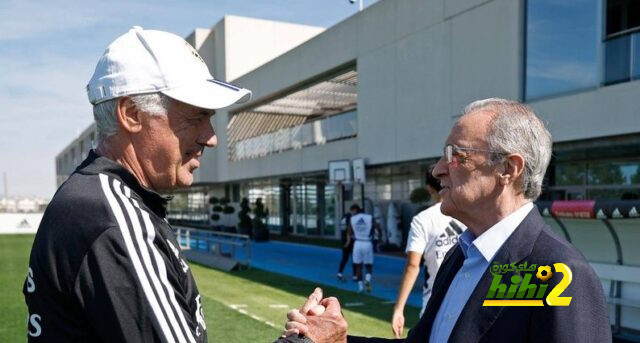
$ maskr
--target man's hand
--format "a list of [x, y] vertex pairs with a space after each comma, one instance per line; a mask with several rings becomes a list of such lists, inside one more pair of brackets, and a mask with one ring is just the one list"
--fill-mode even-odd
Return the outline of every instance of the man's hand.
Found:
[[405, 319], [403, 313], [403, 311], [398, 310], [394, 310], [392, 318], [392, 330], [395, 337], [396, 338], [402, 338], [405, 323]]
[[310, 294], [307, 300], [300, 309], [300, 313], [304, 315], [321, 315], [325, 311], [325, 307], [319, 303], [322, 301], [323, 295], [322, 288], [316, 287], [313, 293]]
[[347, 323], [342, 315], [339, 301], [334, 297], [318, 300], [322, 295], [322, 291], [317, 287], [305, 303], [300, 310], [291, 310], [287, 315], [289, 321], [286, 326], [285, 336], [296, 334], [300, 334], [305, 336], [317, 343], [327, 343], [346, 342], [347, 332]]
[[291, 322], [287, 323], [286, 329], [283, 334], [283, 336], [288, 337], [292, 335], [298, 335], [300, 332], [297, 327], [297, 324], [291, 323], [296, 321], [292, 317], [300, 320], [297, 322], [306, 323], [306, 319], [303, 315], [320, 315], [325, 312], [325, 307], [320, 304], [323, 295], [322, 288], [316, 287], [313, 293], [310, 294], [308, 298], [300, 309], [300, 310], [295, 309], [288, 312], [287, 316]]

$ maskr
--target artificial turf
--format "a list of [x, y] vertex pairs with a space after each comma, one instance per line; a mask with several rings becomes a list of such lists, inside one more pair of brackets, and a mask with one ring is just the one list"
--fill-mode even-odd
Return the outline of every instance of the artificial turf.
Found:
[[[282, 331], [286, 318], [286, 313], [289, 309], [299, 307], [316, 285], [310, 282], [257, 269], [222, 272], [192, 263], [191, 267], [202, 297], [208, 334], [210, 342], [272, 342]], [[22, 292], [22, 288], [27, 270], [29, 253], [34, 235], [0, 235], [0, 323], [0, 342], [17, 342], [26, 340], [26, 323], [27, 313]], [[338, 296], [343, 306], [343, 313], [349, 324], [349, 334], [385, 337], [391, 337], [390, 320], [393, 305], [380, 299], [330, 287], [323, 287], [326, 296]], [[408, 328], [416, 323], [418, 309], [408, 306], [405, 313]]]

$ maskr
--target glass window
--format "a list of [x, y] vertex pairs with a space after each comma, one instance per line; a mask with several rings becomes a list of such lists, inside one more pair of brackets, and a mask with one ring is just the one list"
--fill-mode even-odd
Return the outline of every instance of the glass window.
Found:
[[555, 172], [556, 177], [555, 184], [558, 185], [581, 185], [585, 184], [586, 172], [586, 165], [582, 163], [560, 163], [556, 165]]
[[575, 90], [599, 86], [599, 62], [598, 55], [601, 39], [601, 14], [598, 0], [581, 0], [567, 1], [545, 0], [529, 0], [527, 4], [526, 51], [526, 67], [525, 96], [527, 100]]
[[270, 183], [265, 186], [263, 195], [264, 195], [263, 201], [265, 205], [265, 209], [268, 210], [268, 214], [267, 223], [269, 229], [279, 231], [281, 226], [280, 209], [280, 186], [276, 183]]
[[632, 33], [640, 30], [640, 1], [634, 0], [606, 0], [606, 39], [604, 45], [605, 58], [604, 73], [604, 83], [609, 84], [628, 81], [633, 78], [640, 77], [640, 60], [638, 42], [638, 34]]
[[336, 228], [335, 222], [336, 210], [335, 191], [336, 187], [333, 185], [324, 185], [324, 203], [325, 207], [324, 216], [324, 224], [323, 235], [325, 236], [334, 237]]
[[380, 180], [380, 183], [376, 184], [376, 200], [391, 200], [391, 185], [388, 180]]
[[232, 201], [236, 202], [240, 202], [241, 201], [240, 190], [240, 185], [238, 184], [232, 184], [231, 187], [231, 197]]
[[640, 194], [640, 160], [603, 160], [584, 163], [574, 162], [559, 163], [555, 165], [555, 171], [556, 179], [555, 184], [550, 187], [551, 198], [558, 200], [579, 200], [588, 199], [592, 200], [603, 199], [633, 199]]
[[588, 199], [593, 200], [634, 200], [640, 198], [640, 188], [616, 188], [614, 189], [590, 189], [588, 192]]
[[626, 35], [606, 41], [604, 46], [605, 56], [605, 62], [604, 83], [609, 84], [627, 81], [630, 79], [630, 53], [631, 45], [630, 47], [631, 36]]
[[632, 42], [631, 43], [632, 49], [631, 70], [631, 74], [632, 79], [640, 79], [640, 32], [639, 32], [632, 35], [631, 38]]
[[[232, 202], [239, 203], [245, 196], [249, 201], [252, 214], [253, 213], [257, 199], [260, 198], [267, 213], [266, 223], [269, 230], [276, 232], [280, 231], [282, 223], [281, 219], [280, 198], [280, 186], [277, 180], [267, 179], [269, 180], [259, 180], [240, 185], [241, 184], [230, 184], [225, 186], [226, 197], [231, 196]], [[238, 201], [234, 200], [237, 195]]]
[[307, 229], [307, 234], [319, 235], [318, 228], [317, 205], [317, 184], [305, 184], [304, 210], [304, 218], [305, 226]]
[[606, 15], [607, 24], [606, 25], [606, 32], [607, 36], [614, 35], [640, 27], [640, 1], [634, 0], [607, 0]]
[[293, 210], [290, 216], [290, 222], [294, 229], [295, 233], [304, 235], [308, 234], [315, 235], [321, 234], [318, 229], [317, 202], [317, 184], [299, 184], [291, 186], [291, 202], [293, 205]]
[[604, 161], [602, 162], [592, 163], [589, 165], [588, 180], [589, 185], [625, 185], [640, 184], [640, 161], [620, 162]]
[[234, 161], [259, 157], [292, 149], [299, 149], [309, 146], [325, 144], [329, 142], [357, 136], [357, 111], [349, 111], [309, 122], [304, 124], [282, 129], [275, 132], [265, 134], [230, 143], [229, 150], [229, 160]]

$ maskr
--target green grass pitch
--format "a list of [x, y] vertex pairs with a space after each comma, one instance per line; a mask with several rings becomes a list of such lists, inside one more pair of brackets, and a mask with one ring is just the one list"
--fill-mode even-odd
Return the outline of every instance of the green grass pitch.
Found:
[[[290, 309], [299, 307], [316, 285], [307, 281], [271, 273], [256, 269], [235, 271], [228, 273], [193, 264], [190, 264], [202, 296], [208, 334], [210, 342], [271, 342], [281, 334], [286, 318], [286, 312]], [[0, 323], [0, 342], [20, 342], [26, 340], [26, 323], [27, 313], [22, 292], [22, 288], [27, 269], [28, 257], [33, 239], [33, 235], [1, 235], [0, 240]], [[390, 319], [393, 305], [372, 297], [324, 286], [325, 296], [337, 296], [343, 305], [343, 312], [349, 324], [349, 334], [391, 338]], [[417, 322], [418, 308], [408, 307], [405, 313], [408, 328]]]

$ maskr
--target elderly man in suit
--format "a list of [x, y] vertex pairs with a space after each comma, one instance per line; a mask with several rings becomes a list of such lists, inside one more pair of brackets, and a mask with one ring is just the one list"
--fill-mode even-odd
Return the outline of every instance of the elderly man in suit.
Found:
[[[433, 172], [443, 185], [441, 212], [459, 220], [469, 228], [460, 236], [459, 241], [448, 253], [435, 279], [433, 293], [422, 318], [405, 339], [393, 340], [347, 336], [347, 324], [340, 312], [339, 302], [334, 298], [323, 299], [318, 288], [301, 309], [289, 312], [285, 341], [292, 342], [449, 342], [611, 342], [608, 311], [600, 281], [581, 253], [569, 243], [555, 235], [545, 223], [532, 203], [540, 195], [544, 174], [551, 156], [551, 135], [530, 108], [518, 102], [493, 98], [470, 103], [453, 128], [445, 143], [444, 152]], [[561, 295], [566, 306], [549, 306], [556, 303], [548, 290], [546, 303], [537, 302], [540, 306], [484, 306], [495, 279], [491, 272], [494, 263], [519, 265], [524, 262], [541, 266], [555, 266], [554, 276], [547, 280], [532, 279], [529, 283], [540, 287], [546, 280], [547, 290], [566, 288]], [[515, 269], [502, 274], [502, 282], [520, 282], [524, 271]], [[569, 268], [562, 270], [560, 263]]]

